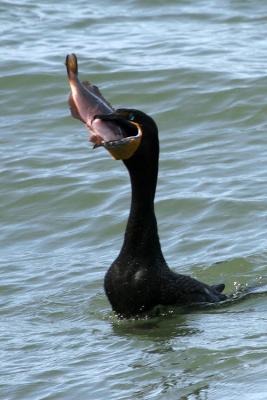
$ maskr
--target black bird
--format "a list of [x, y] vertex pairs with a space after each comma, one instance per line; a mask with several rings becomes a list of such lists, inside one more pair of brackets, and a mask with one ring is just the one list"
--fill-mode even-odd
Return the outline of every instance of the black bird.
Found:
[[213, 303], [225, 300], [226, 296], [221, 293], [224, 289], [224, 284], [210, 286], [190, 277], [173, 272], [168, 266], [162, 253], [154, 208], [154, 200], [157, 182], [158, 172], [159, 146], [157, 125], [151, 117], [140, 111], [131, 109], [120, 109], [109, 115], [97, 115], [96, 118], [106, 121], [111, 121], [127, 131], [127, 124], [130, 128], [132, 122], [142, 130], [142, 138], [139, 146], [132, 156], [122, 160], [129, 172], [132, 190], [131, 208], [121, 251], [106, 273], [104, 283], [105, 291], [114, 311], [121, 317], [130, 317], [152, 310], [155, 305], [184, 305], [207, 302]]

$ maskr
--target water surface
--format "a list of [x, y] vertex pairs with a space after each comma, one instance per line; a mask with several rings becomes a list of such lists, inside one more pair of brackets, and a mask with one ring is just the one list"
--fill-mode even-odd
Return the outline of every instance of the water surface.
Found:
[[[200, 400], [207, 399], [265, 399], [267, 380], [266, 312], [267, 210], [267, 88], [266, 59], [267, 3], [232, 1], [160, 1], [139, 0], [84, 2], [21, 1], [3, 0], [0, 6], [1, 43], [1, 163], [0, 342], [0, 398], [7, 399], [176, 399]], [[84, 127], [70, 117], [66, 100], [69, 92], [64, 65], [65, 54], [76, 52], [80, 61], [80, 75], [98, 85], [112, 105], [139, 108], [153, 116], [160, 129], [161, 153], [156, 209], [163, 250], [169, 264], [175, 271], [191, 275], [209, 283], [226, 282], [226, 293], [235, 293], [236, 300], [223, 306], [198, 309], [174, 309], [148, 320], [118, 321], [113, 315], [103, 290], [103, 276], [120, 249], [129, 207], [129, 180], [121, 162], [114, 162], [104, 150], [91, 150]], [[237, 295], [247, 287], [254, 287], [254, 292], [244, 296]]]

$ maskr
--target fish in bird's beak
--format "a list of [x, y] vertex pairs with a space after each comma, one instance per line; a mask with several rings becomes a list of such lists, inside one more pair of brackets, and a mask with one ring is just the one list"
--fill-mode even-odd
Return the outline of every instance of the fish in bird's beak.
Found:
[[[131, 157], [136, 151], [140, 144], [142, 137], [142, 131], [141, 127], [138, 123], [124, 119], [116, 112], [106, 115], [96, 115], [95, 120], [105, 121], [107, 122], [109, 121], [118, 124], [126, 133], [127, 131], [127, 135], [121, 139], [107, 142], [102, 142], [100, 145], [104, 146], [110, 153], [114, 159], [119, 160], [125, 160]], [[99, 147], [96, 144], [95, 147]]]
[[119, 118], [112, 106], [106, 101], [97, 87], [87, 82], [81, 82], [78, 77], [78, 64], [76, 54], [71, 54], [66, 56], [66, 63], [67, 73], [71, 90], [69, 98], [69, 104], [72, 116], [82, 121], [88, 128], [90, 132], [89, 136], [89, 140], [93, 143], [95, 147], [103, 146], [108, 150], [115, 159], [126, 159], [131, 157], [137, 149], [141, 141], [142, 133], [140, 126], [136, 123]]

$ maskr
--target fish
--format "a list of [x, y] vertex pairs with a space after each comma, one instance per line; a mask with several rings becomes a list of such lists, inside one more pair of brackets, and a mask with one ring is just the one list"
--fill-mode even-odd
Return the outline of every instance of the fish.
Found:
[[98, 87], [92, 84], [88, 81], [80, 81], [78, 74], [78, 61], [76, 55], [73, 53], [66, 56], [65, 64], [66, 66], [68, 79], [71, 91], [68, 99], [71, 115], [85, 124], [89, 131], [89, 141], [94, 144], [94, 148], [102, 146], [106, 148], [111, 154], [114, 159], [126, 159], [132, 156], [140, 144], [142, 133], [141, 127], [133, 122], [124, 120], [118, 121], [118, 118], [111, 117], [116, 114], [116, 110], [111, 105], [102, 95]]
[[103, 141], [107, 141], [119, 139], [123, 138], [123, 133], [121, 127], [111, 122], [107, 122], [94, 117], [98, 114], [111, 114], [115, 109], [105, 100], [97, 86], [93, 85], [87, 81], [81, 82], [78, 77], [78, 64], [77, 57], [74, 53], [66, 56], [66, 63], [67, 73], [71, 90], [68, 101], [71, 113], [73, 117], [83, 122], [89, 129], [91, 133], [89, 140], [99, 146]]

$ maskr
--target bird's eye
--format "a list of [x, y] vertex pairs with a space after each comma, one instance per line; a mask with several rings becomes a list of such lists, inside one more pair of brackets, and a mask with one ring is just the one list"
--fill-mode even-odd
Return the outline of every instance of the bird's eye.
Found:
[[133, 121], [135, 119], [135, 115], [132, 113], [131, 113], [128, 118], [128, 120]]

